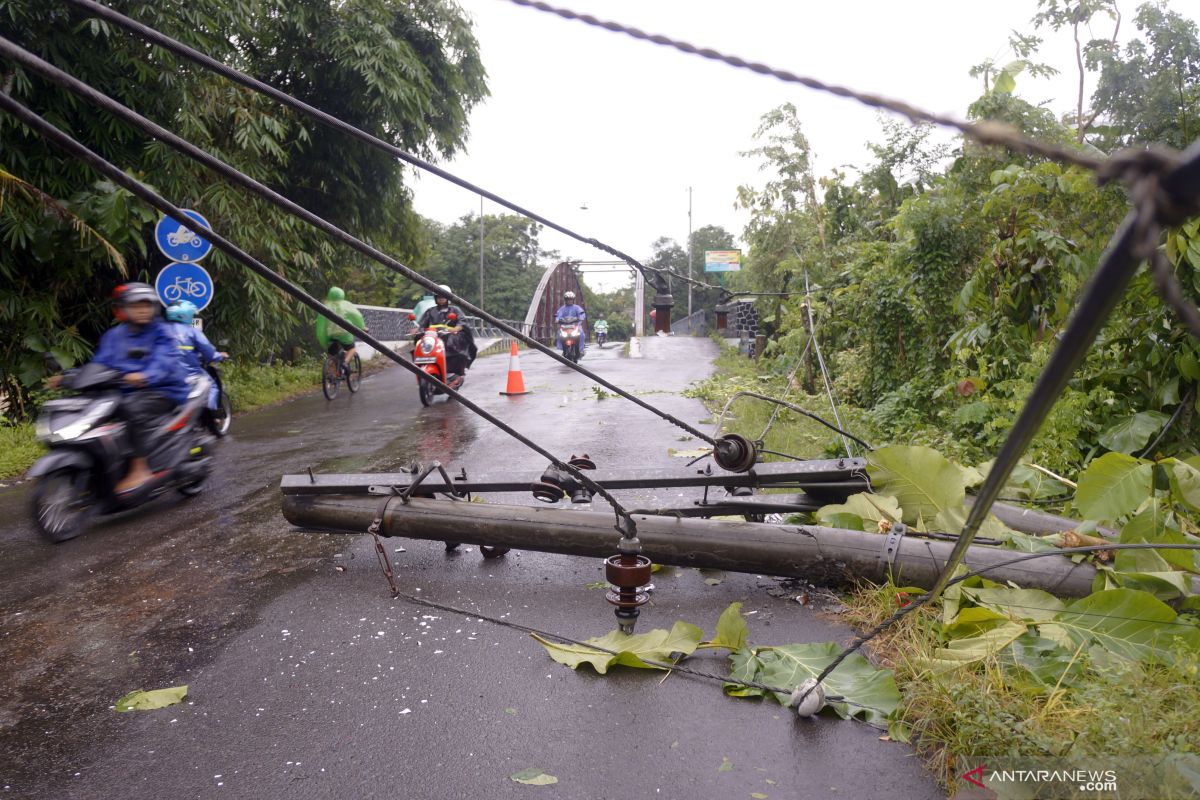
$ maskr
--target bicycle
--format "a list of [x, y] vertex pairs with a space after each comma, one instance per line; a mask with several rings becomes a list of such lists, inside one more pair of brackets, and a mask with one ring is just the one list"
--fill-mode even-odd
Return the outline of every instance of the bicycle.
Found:
[[322, 389], [325, 397], [331, 401], [335, 399], [339, 392], [341, 384], [344, 380], [348, 389], [352, 394], [360, 389], [362, 368], [361, 361], [356, 351], [348, 365], [343, 358], [344, 346], [335, 341], [331, 346], [323, 365], [322, 376]]

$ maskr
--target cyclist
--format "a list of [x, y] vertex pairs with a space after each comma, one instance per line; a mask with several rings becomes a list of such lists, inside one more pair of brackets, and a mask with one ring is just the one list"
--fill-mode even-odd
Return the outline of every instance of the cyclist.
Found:
[[[178, 343], [178, 348], [185, 364], [187, 375], [196, 375], [205, 373], [205, 365], [227, 359], [228, 353], [218, 352], [204, 334], [192, 324], [198, 309], [190, 300], [172, 302], [167, 308], [165, 314], [172, 332]], [[210, 409], [217, 407], [218, 387], [214, 381], [210, 389], [208, 405]]]
[[[576, 297], [574, 291], [568, 291], [563, 294], [564, 304], [555, 312], [555, 321], [557, 322], [568, 317], [574, 317], [582, 320], [586, 320], [586, 312], [580, 305], [576, 304]], [[584, 326], [581, 326], [581, 333], [579, 345], [580, 356], [584, 353], [586, 345], [586, 330]], [[556, 344], [561, 348], [561, 340]]]
[[[352, 359], [357, 351], [354, 335], [323, 315], [318, 315], [315, 331], [319, 344], [330, 355], [342, 354], [343, 373], [347, 373]], [[346, 300], [344, 290], [335, 286], [329, 289], [324, 302], [331, 310], [362, 330], [367, 330], [362, 314], [355, 305]]]
[[451, 326], [445, 339], [448, 372], [463, 375], [476, 358], [477, 350], [471, 330], [463, 324], [465, 317], [460, 309], [449, 302], [450, 287], [439, 284], [439, 291], [435, 292], [434, 299], [435, 304], [424, 311], [419, 320], [419, 327], [421, 331], [438, 324]]

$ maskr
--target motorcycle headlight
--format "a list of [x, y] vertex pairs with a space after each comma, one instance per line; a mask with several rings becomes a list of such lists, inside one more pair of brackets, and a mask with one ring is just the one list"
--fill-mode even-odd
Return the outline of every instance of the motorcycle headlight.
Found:
[[430, 338], [427, 337], [421, 340], [420, 349], [423, 354], [428, 354], [434, 351], [434, 341]]

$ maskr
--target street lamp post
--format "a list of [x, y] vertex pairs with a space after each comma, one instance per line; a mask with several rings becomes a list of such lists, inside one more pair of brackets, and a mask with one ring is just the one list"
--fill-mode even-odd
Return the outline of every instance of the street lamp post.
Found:
[[479, 279], [479, 304], [480, 308], [484, 308], [484, 235], [485, 237], [483, 205], [484, 199], [482, 193], [480, 196], [480, 256]]
[[[688, 212], [689, 226], [689, 230], [687, 242], [688, 268], [688, 315], [690, 319], [693, 312], [692, 304], [693, 302], [693, 284], [690, 282], [693, 278], [693, 257], [692, 234], [692, 187], [688, 186], [689, 198], [689, 208]], [[689, 318], [689, 332], [691, 329], [691, 323]]]

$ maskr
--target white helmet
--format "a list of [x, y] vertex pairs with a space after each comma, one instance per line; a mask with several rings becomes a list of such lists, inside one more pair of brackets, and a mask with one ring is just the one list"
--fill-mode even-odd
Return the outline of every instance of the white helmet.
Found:
[[568, 291], [564, 293], [564, 300], [575, 300], [575, 293], [572, 291]]
[[439, 296], [443, 296], [449, 298], [452, 292], [449, 286], [443, 284], [438, 286], [438, 291], [435, 292], [435, 298]]

